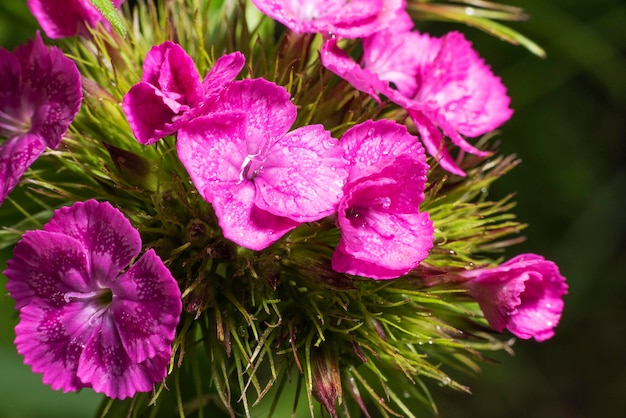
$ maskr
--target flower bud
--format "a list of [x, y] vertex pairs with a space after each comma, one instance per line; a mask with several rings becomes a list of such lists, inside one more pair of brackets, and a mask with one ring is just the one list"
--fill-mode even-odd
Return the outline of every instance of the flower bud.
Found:
[[336, 404], [341, 402], [342, 395], [341, 392], [341, 378], [336, 355], [329, 349], [320, 348], [312, 351], [313, 385], [313, 394], [318, 401], [323, 405], [332, 417], [337, 417], [336, 408]]

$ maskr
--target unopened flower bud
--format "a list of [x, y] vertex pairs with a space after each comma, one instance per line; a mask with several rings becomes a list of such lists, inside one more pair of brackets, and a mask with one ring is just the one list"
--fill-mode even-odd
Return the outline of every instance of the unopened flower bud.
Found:
[[341, 379], [336, 355], [331, 350], [321, 348], [312, 352], [313, 384], [313, 394], [318, 401], [323, 405], [332, 417], [337, 417], [336, 408], [336, 404], [341, 402], [342, 395], [341, 390]]

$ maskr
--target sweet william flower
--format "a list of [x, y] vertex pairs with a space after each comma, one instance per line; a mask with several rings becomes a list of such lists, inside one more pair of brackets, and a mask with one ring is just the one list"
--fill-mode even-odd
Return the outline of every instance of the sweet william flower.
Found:
[[332, 258], [332, 268], [336, 271], [379, 279], [389, 279], [399, 277], [414, 268], [426, 257], [433, 244], [433, 226], [428, 214], [418, 210], [424, 198], [424, 190], [428, 168], [423, 148], [415, 137], [409, 134], [404, 126], [387, 120], [365, 122], [346, 131], [340, 142], [349, 163], [349, 173], [343, 196], [339, 204], [337, 224], [341, 231], [341, 238]]
[[489, 324], [496, 330], [501, 332], [506, 328], [519, 338], [525, 339], [534, 338], [539, 342], [551, 338], [560, 319], [564, 305], [562, 298], [567, 292], [568, 287], [556, 264], [536, 254], [522, 254], [494, 268], [485, 268], [468, 271], [460, 274], [465, 281], [463, 285], [478, 302]]
[[397, 13], [404, 10], [406, 2], [402, 0], [292, 0], [288, 1], [276, 0], [252, 0], [253, 4], [266, 15], [280, 22], [296, 33], [328, 33], [345, 38], [356, 38], [370, 35], [380, 30], [387, 28]]
[[41, 231], [27, 231], [17, 245], [4, 273], [8, 280], [7, 289], [16, 302], [16, 307], [20, 312], [20, 321], [15, 329], [17, 350], [36, 373], [43, 373], [43, 382], [66, 392], [89, 387], [110, 397], [122, 399], [150, 389], [165, 378], [172, 351], [171, 346], [181, 311], [181, 293], [171, 274], [153, 250], [149, 250], [129, 267], [129, 263], [141, 252], [141, 241], [138, 233], [120, 211], [105, 203], [90, 200], [59, 209]]
[[356, 88], [370, 95], [379, 102], [378, 94], [382, 94], [407, 110], [414, 121], [427, 152], [435, 157], [443, 168], [450, 172], [462, 176], [466, 175], [458, 166], [444, 145], [443, 140], [444, 135], [463, 151], [482, 156], [489, 155], [466, 142], [463, 136], [476, 137], [492, 131], [509, 119], [512, 114], [504, 85], [479, 56], [462, 34], [453, 31], [440, 38], [436, 38], [410, 30], [403, 20], [400, 24], [379, 32], [363, 40], [363, 56], [361, 64], [355, 61], [337, 46], [337, 39], [329, 39], [323, 46], [321, 55], [324, 66], [349, 82]]
[[289, 93], [282, 87], [261, 78], [233, 82], [215, 105], [211, 115], [197, 118], [182, 127], [177, 138], [178, 155], [201, 196], [212, 204], [225, 237], [246, 248], [260, 250], [270, 245], [299, 224], [320, 219], [335, 212], [346, 176], [345, 161], [336, 140], [320, 125], [305, 126], [288, 132], [296, 118], [296, 107], [290, 100]]
[[46, 48], [38, 32], [33, 40], [25, 45], [19, 47], [12, 53], [0, 47], [0, 143], [0, 205], [17, 184], [28, 167], [45, 151], [46, 147], [56, 149], [80, 108], [82, 97], [80, 75], [74, 62], [63, 55], [62, 51], [55, 47]]
[[149, 145], [166, 136], [176, 133], [178, 129], [193, 118], [209, 111], [211, 104], [218, 100], [220, 92], [234, 79], [241, 70], [245, 62], [243, 55], [238, 52], [224, 55], [218, 59], [203, 81], [192, 59], [181, 46], [169, 40], [152, 48], [148, 53], [143, 65], [143, 73], [141, 82], [133, 86], [123, 99], [123, 111], [138, 142]]
[[[100, 11], [88, 0], [27, 0], [28, 6], [47, 36], [54, 39], [88, 34], [87, 27], [95, 27], [99, 22], [103, 21], [103, 17]], [[122, 4], [124, 0], [111, 0], [111, 3], [117, 8]]]

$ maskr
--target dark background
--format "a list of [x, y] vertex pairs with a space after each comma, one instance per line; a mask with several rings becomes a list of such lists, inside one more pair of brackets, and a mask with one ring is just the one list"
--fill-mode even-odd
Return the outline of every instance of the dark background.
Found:
[[[514, 356], [497, 352], [493, 357], [501, 364], [485, 364], [479, 376], [462, 378], [473, 389], [473, 395], [456, 393], [444, 388], [433, 390], [443, 418], [527, 418], [605, 418], [626, 416], [626, 168], [626, 2], [619, 0], [530, 0], [513, 2], [531, 14], [530, 21], [512, 25], [543, 46], [549, 55], [543, 59], [472, 29], [459, 26], [508, 87], [515, 115], [502, 129], [502, 153], [517, 153], [524, 163], [494, 185], [490, 192], [495, 198], [517, 190], [518, 205], [515, 210], [520, 220], [531, 225], [524, 231], [528, 241], [511, 249], [508, 257], [523, 252], [536, 252], [557, 263], [568, 280], [570, 288], [563, 317], [554, 338], [544, 343], [517, 341]], [[49, 389], [23, 365], [13, 346], [13, 328], [17, 320], [10, 298], [4, 296], [0, 301], [0, 417], [87, 417], [92, 415], [100, 398], [90, 391], [64, 395]], [[37, 25], [22, 1], [4, 1], [0, 7], [0, 46], [10, 49], [32, 37]], [[424, 29], [439, 33], [452, 27], [430, 23]], [[0, 262], [0, 268], [4, 269], [5, 252]]]

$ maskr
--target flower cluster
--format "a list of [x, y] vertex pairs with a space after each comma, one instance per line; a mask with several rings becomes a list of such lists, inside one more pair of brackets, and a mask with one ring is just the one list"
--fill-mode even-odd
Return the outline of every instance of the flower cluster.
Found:
[[[508, 213], [509, 203], [475, 199], [486, 187], [516, 164], [483, 140], [472, 146], [468, 140], [492, 132], [512, 116], [505, 87], [459, 31], [436, 38], [416, 31], [406, 0], [302, 1], [251, 0], [265, 16], [254, 30], [247, 21], [252, 5], [183, 0], [148, 7], [143, 1], [124, 18], [135, 23], [126, 40], [113, 31], [90, 1], [71, 1], [65, 14], [55, 0], [27, 2], [48, 38], [61, 38], [76, 64], [56, 47], [46, 48], [41, 37], [12, 53], [0, 49], [0, 136], [0, 204], [24, 177], [48, 207], [59, 207], [42, 228], [13, 227], [22, 233], [4, 275], [20, 316], [15, 343], [24, 360], [54, 388], [70, 392], [87, 387], [116, 400], [134, 396], [136, 412], [150, 402], [139, 394], [153, 390], [159, 396], [169, 373], [195, 380], [198, 394], [182, 393], [177, 385], [175, 405], [204, 405], [201, 373], [186, 375], [184, 364], [209, 364], [210, 381], [224, 407], [234, 414], [230, 390], [238, 381], [245, 414], [249, 416], [248, 387], [255, 387], [260, 400], [280, 378], [280, 389], [295, 368], [305, 383], [312, 414], [314, 398], [336, 417], [346, 394], [369, 417], [359, 386], [387, 413], [394, 411], [377, 391], [382, 390], [404, 412], [408, 408], [394, 392], [395, 377], [383, 377], [382, 369], [412, 383], [425, 376], [464, 391], [433, 360], [470, 365], [477, 350], [506, 347], [487, 332], [507, 329], [519, 338], [543, 341], [553, 336], [568, 288], [556, 265], [535, 254], [524, 254], [505, 262], [491, 253], [514, 242], [500, 239], [521, 229]], [[47, 148], [52, 150], [37, 174], [27, 170]], [[263, 389], [256, 371], [265, 366], [271, 376]], [[365, 366], [380, 380], [374, 385], [359, 372]], [[111, 11], [123, 2], [112, 1]]]

